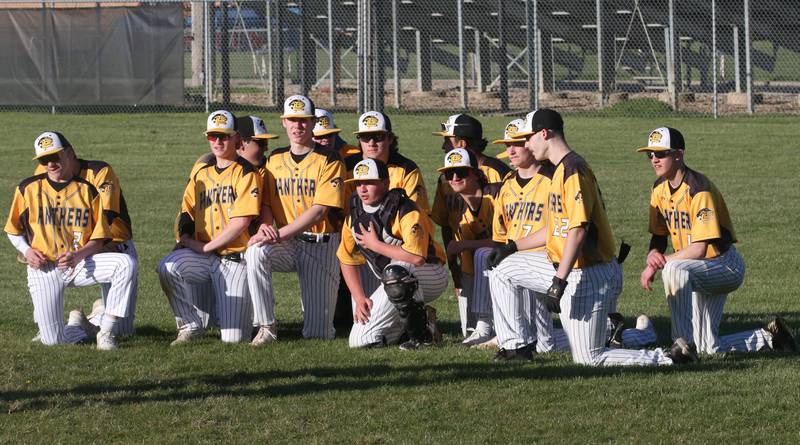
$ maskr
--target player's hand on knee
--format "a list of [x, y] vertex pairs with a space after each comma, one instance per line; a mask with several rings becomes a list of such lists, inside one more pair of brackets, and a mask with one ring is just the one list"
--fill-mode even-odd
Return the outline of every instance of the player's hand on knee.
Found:
[[56, 258], [56, 264], [58, 269], [62, 270], [72, 268], [76, 266], [80, 262], [81, 258], [73, 252], [64, 252], [66, 253], [59, 254]]
[[551, 313], [561, 313], [560, 302], [567, 284], [567, 281], [554, 276], [551, 285], [546, 294], [537, 294], [537, 296]]
[[656, 271], [654, 268], [649, 265], [641, 272], [640, 278], [640, 283], [641, 287], [648, 291], [652, 291], [650, 284], [653, 282]]
[[660, 252], [654, 249], [649, 252], [646, 261], [647, 266], [651, 267], [655, 270], [661, 269], [665, 266], [666, 262], [666, 257]]
[[46, 257], [38, 250], [33, 248], [29, 248], [24, 255], [28, 265], [34, 269], [40, 269], [47, 261]]
[[517, 245], [513, 240], [509, 240], [507, 244], [495, 247], [489, 255], [488, 258], [489, 269], [492, 269], [498, 266], [505, 258], [514, 253], [517, 252]]
[[370, 298], [366, 298], [356, 303], [356, 309], [354, 313], [354, 322], [361, 324], [365, 324], [369, 321], [369, 317], [371, 313], [371, 309], [373, 304], [372, 300]]
[[267, 243], [272, 244], [276, 244], [280, 242], [280, 235], [278, 230], [274, 226], [268, 225], [262, 225], [263, 229], [263, 233]]

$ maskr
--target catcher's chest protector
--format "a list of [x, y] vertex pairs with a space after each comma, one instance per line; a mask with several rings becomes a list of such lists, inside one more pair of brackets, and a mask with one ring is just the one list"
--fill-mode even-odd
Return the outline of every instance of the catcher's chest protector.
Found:
[[[350, 208], [350, 213], [352, 224], [351, 230], [355, 233], [361, 234], [360, 225], [368, 229], [371, 221], [378, 235], [383, 242], [393, 245], [403, 245], [403, 240], [393, 236], [393, 223], [403, 202], [409, 199], [402, 188], [394, 188], [387, 193], [376, 212], [369, 213], [364, 209], [362, 200], [354, 193], [351, 199]], [[384, 268], [391, 262], [390, 258], [378, 254], [356, 243], [356, 248], [364, 256], [374, 273], [379, 277]]]

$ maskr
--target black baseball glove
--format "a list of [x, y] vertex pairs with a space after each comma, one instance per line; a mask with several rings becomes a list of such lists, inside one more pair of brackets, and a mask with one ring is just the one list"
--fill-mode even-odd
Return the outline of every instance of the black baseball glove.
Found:
[[561, 313], [560, 304], [561, 298], [567, 285], [567, 281], [554, 276], [551, 285], [546, 294], [537, 293], [536, 296], [539, 301], [546, 307], [549, 312], [554, 313]]
[[488, 260], [490, 270], [498, 266], [505, 258], [514, 253], [517, 252], [517, 248], [516, 244], [513, 240], [509, 240], [507, 244], [495, 247], [489, 255]]

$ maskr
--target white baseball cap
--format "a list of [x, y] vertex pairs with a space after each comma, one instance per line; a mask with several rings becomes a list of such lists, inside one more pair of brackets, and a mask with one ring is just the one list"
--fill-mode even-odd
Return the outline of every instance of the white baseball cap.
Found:
[[[494, 144], [506, 144], [518, 142], [525, 142], [525, 138], [515, 138], [511, 135], [515, 134], [525, 126], [525, 119], [514, 119], [507, 124], [504, 130], [503, 138], [494, 140], [491, 142]], [[509, 157], [509, 154], [504, 150], [496, 155], [497, 159], [501, 159]]]
[[41, 134], [37, 137], [34, 143], [35, 155], [34, 160], [62, 151], [65, 147], [71, 147], [71, 145], [64, 135], [58, 132], [49, 131]]
[[672, 150], [685, 150], [685, 142], [682, 134], [676, 129], [668, 127], [659, 127], [652, 131], [648, 137], [648, 146], [637, 149], [637, 152], [644, 152], [649, 151], [656, 152]]
[[315, 117], [315, 107], [312, 101], [307, 97], [303, 95], [294, 95], [287, 98], [284, 103], [284, 108], [283, 115], [279, 116], [282, 118], [311, 118]]
[[315, 111], [316, 123], [313, 131], [314, 137], [319, 137], [341, 132], [342, 129], [336, 128], [332, 114], [326, 110], [317, 108]]
[[213, 133], [233, 134], [237, 132], [235, 116], [230, 112], [226, 110], [217, 110], [210, 114], [207, 121], [207, 128], [205, 132], [206, 134]]
[[444, 157], [444, 167], [437, 169], [440, 173], [450, 169], [467, 167], [466, 168], [478, 169], [477, 159], [469, 153], [466, 149], [460, 148], [456, 148], [446, 153]]
[[372, 133], [387, 133], [392, 131], [392, 127], [390, 119], [382, 113], [375, 111], [368, 111], [361, 115], [358, 121], [359, 129], [353, 134]]
[[357, 181], [376, 180], [381, 180], [388, 179], [388, 169], [385, 163], [379, 160], [371, 158], [367, 158], [362, 160], [356, 164], [353, 170], [353, 178], [345, 180], [345, 183]]

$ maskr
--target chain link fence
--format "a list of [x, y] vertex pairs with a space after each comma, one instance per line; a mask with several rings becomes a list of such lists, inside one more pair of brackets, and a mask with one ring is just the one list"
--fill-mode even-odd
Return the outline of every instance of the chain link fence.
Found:
[[517, 112], [545, 105], [569, 111], [595, 111], [643, 98], [676, 110], [712, 114], [745, 113], [800, 113], [800, 3], [776, 0], [484, 0], [262, 0], [258, 1], [36, 2], [0, 3], [0, 30], [6, 43], [0, 50], [0, 106], [6, 109], [33, 109], [82, 112], [206, 110], [218, 107], [275, 109], [288, 94], [307, 93], [319, 106], [335, 110], [397, 109], [414, 112], [469, 109], [478, 112]]

